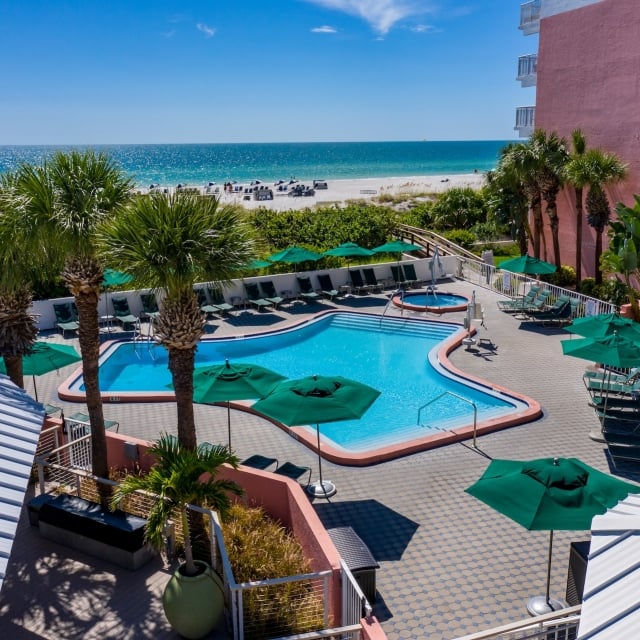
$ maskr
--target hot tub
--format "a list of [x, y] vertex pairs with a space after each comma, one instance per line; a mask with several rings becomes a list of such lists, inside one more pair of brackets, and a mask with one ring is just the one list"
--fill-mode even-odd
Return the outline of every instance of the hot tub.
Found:
[[412, 292], [402, 294], [395, 294], [392, 299], [392, 303], [397, 307], [413, 311], [428, 312], [438, 314], [461, 311], [466, 311], [469, 301], [467, 297], [462, 295], [428, 290], [430, 291]]

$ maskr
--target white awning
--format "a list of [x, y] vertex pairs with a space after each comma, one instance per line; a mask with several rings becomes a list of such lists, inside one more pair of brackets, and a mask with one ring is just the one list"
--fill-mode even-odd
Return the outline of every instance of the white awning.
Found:
[[7, 376], [0, 374], [0, 590], [4, 581], [13, 542], [30, 476], [36, 450], [45, 415], [44, 407], [13, 384]]
[[640, 525], [640, 495], [633, 494], [602, 515], [594, 517], [592, 524], [592, 535], [584, 588], [582, 609], [577, 640], [618, 640], [638, 637], [640, 626]]

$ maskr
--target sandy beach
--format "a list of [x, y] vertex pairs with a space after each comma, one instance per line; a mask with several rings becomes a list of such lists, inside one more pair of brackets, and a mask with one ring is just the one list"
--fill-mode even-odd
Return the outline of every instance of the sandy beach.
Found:
[[[481, 188], [485, 181], [484, 173], [472, 173], [468, 174], [444, 175], [338, 180], [326, 180], [327, 189], [316, 189], [313, 196], [290, 196], [290, 190], [294, 185], [280, 185], [284, 190], [278, 190], [278, 186], [268, 182], [261, 182], [258, 186], [273, 190], [273, 200], [257, 200], [244, 190], [252, 188], [250, 184], [239, 184], [233, 185], [237, 190], [232, 193], [224, 192], [224, 185], [214, 185], [206, 187], [198, 187], [203, 194], [219, 196], [222, 203], [237, 203], [249, 209], [262, 207], [281, 211], [302, 208], [343, 203], [350, 200], [370, 200], [386, 195], [441, 193], [453, 187], [470, 187], [476, 189]], [[311, 187], [314, 180], [301, 180], [295, 184]], [[186, 188], [194, 188], [194, 185], [185, 185]]]

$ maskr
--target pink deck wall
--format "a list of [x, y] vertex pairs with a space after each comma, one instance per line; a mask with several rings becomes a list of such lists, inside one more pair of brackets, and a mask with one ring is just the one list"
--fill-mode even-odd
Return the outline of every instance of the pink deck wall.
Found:
[[[537, 81], [536, 127], [557, 132], [568, 139], [575, 128], [582, 128], [589, 146], [616, 153], [623, 162], [629, 165], [629, 178], [626, 184], [612, 187], [609, 191], [612, 208], [620, 201], [633, 205], [633, 193], [640, 193], [640, 48], [640, 3], [636, 0], [606, 0], [598, 3], [543, 19], [540, 26]], [[564, 192], [559, 199], [561, 258], [563, 264], [575, 265], [575, 212], [572, 194]], [[583, 276], [594, 275], [594, 256], [595, 234], [584, 220]], [[547, 259], [553, 260], [551, 238], [547, 235]]]

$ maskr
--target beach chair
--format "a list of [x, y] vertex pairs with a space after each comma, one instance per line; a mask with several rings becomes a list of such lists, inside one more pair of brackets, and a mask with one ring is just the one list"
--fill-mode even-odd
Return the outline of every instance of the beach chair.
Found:
[[280, 475], [295, 480], [297, 480], [306, 473], [308, 473], [307, 483], [303, 486], [307, 486], [310, 484], [311, 476], [311, 468], [306, 466], [298, 466], [288, 461], [277, 467], [273, 474]]
[[264, 297], [267, 301], [272, 303], [275, 310], [285, 299], [278, 295], [274, 285], [272, 281], [261, 281], [259, 285], [264, 295]]
[[515, 313], [519, 311], [523, 311], [526, 307], [530, 306], [542, 288], [540, 285], [533, 285], [525, 295], [520, 297], [511, 299], [498, 301], [497, 305], [500, 310], [506, 313]]
[[322, 295], [323, 295], [330, 300], [332, 300], [339, 295], [339, 291], [334, 288], [329, 274], [318, 274], [318, 280]]
[[198, 305], [207, 318], [210, 318], [212, 314], [214, 314], [220, 311], [217, 307], [211, 304], [210, 303], [207, 297], [206, 292], [203, 288], [194, 288], [194, 292], [197, 298]]
[[361, 273], [357, 268], [353, 270], [349, 270], [349, 273], [352, 287], [356, 294], [367, 293], [371, 291], [371, 286], [366, 284]]
[[[89, 415], [81, 412], [78, 412], [64, 418], [65, 425], [65, 430], [73, 429], [74, 425], [90, 425], [90, 420]], [[119, 422], [115, 420], [105, 419], [104, 420], [104, 426], [105, 430], [118, 433], [119, 429]]]
[[273, 303], [261, 297], [257, 283], [244, 283], [244, 286], [248, 301], [260, 311], [269, 307], [275, 306]]
[[389, 268], [391, 268], [392, 278], [397, 288], [408, 288], [411, 282], [406, 279], [400, 265], [393, 265]]
[[53, 304], [54, 313], [56, 318], [56, 326], [60, 331], [64, 339], [66, 331], [77, 331], [79, 327], [78, 318], [71, 303], [67, 302], [68, 303], [61, 303]]
[[222, 314], [226, 313], [230, 311], [234, 308], [231, 304], [227, 303], [223, 295], [222, 290], [218, 287], [208, 287], [208, 291], [209, 297], [213, 306]]
[[552, 306], [542, 311], [534, 311], [528, 312], [529, 319], [541, 325], [568, 324], [571, 320], [572, 308], [569, 296], [560, 296]]
[[140, 297], [142, 308], [141, 318], [146, 319], [152, 322], [158, 317], [160, 313], [155, 294], [151, 293], [145, 294], [140, 294]]
[[374, 269], [369, 267], [370, 268], [363, 268], [362, 273], [366, 286], [370, 288], [368, 289], [373, 292], [381, 292], [384, 288], [384, 284], [377, 279], [375, 275]]
[[260, 455], [261, 454], [254, 454], [241, 462], [242, 465], [261, 470], [265, 470], [274, 463], [277, 470], [278, 464], [277, 458], [272, 458]]
[[321, 297], [313, 288], [311, 284], [310, 278], [306, 276], [297, 276], [296, 279], [298, 283], [299, 289], [299, 294], [306, 302], [312, 301], [316, 301]]
[[402, 266], [402, 270], [404, 274], [404, 278], [407, 283], [409, 288], [420, 286], [421, 282], [416, 273], [414, 264], [406, 264]]
[[117, 321], [121, 323], [123, 329], [126, 329], [126, 325], [132, 325], [135, 327], [139, 325], [139, 317], [132, 314], [130, 310], [128, 301], [126, 297], [113, 297], [111, 300], [114, 311], [114, 316]]

